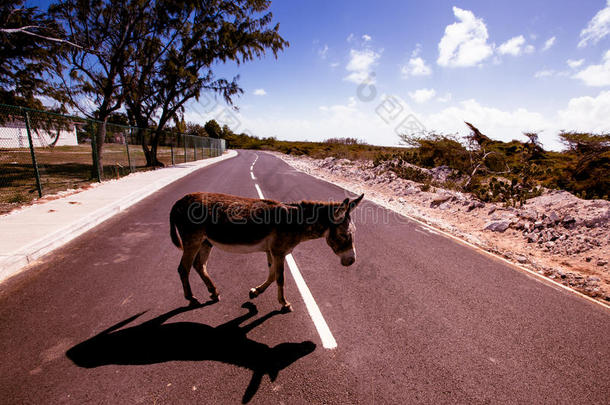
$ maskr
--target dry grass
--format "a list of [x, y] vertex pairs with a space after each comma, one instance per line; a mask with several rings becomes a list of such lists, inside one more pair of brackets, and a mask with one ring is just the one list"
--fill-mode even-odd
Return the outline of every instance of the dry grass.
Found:
[[[47, 195], [70, 189], [76, 189], [96, 181], [91, 176], [92, 159], [90, 144], [84, 144], [76, 146], [59, 146], [52, 148], [36, 148], [36, 158], [38, 163], [43, 194]], [[25, 148], [14, 148], [10, 149], [0, 149], [0, 214], [4, 214], [20, 206], [31, 203], [38, 197], [34, 170], [29, 149]], [[104, 178], [114, 178], [124, 176], [130, 173], [130, 169], [125, 145], [117, 144], [105, 144], [103, 148]], [[129, 145], [129, 153], [133, 167], [136, 171], [149, 170], [146, 166], [146, 160], [140, 145]], [[170, 147], [159, 147], [158, 157], [167, 167], [172, 163]], [[174, 163], [181, 163], [185, 161], [185, 152], [183, 148], [174, 148]], [[197, 154], [197, 159], [201, 159], [203, 155], [209, 156], [209, 151], [198, 149]], [[194, 153], [192, 148], [187, 150], [187, 161], [194, 161]]]

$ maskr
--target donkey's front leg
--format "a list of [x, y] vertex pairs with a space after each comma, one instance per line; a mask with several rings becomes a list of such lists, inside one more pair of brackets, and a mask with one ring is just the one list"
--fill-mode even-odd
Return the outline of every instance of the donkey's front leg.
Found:
[[276, 281], [278, 288], [278, 301], [282, 305], [281, 312], [288, 312], [292, 311], [291, 304], [285, 299], [284, 290], [284, 265], [285, 255], [273, 255], [272, 264], [273, 269], [274, 267]]
[[272, 254], [268, 251], [266, 252], [267, 256], [268, 272], [268, 276], [265, 282], [257, 287], [250, 289], [249, 294], [250, 300], [255, 298], [266, 290], [269, 285], [275, 280], [275, 271], [272, 265]]

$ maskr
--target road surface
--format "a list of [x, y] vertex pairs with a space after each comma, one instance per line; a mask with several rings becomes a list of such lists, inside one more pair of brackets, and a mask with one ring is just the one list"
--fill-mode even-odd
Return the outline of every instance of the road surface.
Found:
[[[293, 252], [294, 260], [337, 347], [327, 350], [288, 268], [286, 294], [295, 311], [279, 314], [275, 285], [253, 301], [248, 299], [248, 290], [266, 279], [265, 254], [236, 255], [213, 249], [208, 268], [221, 294], [221, 302], [188, 309], [176, 269], [181, 253], [170, 242], [168, 214], [173, 203], [189, 191], [212, 191], [259, 197], [255, 183], [266, 198], [290, 201], [305, 199], [345, 199], [346, 191], [296, 171], [280, 160], [263, 152], [241, 151], [238, 157], [200, 170], [176, 182], [52, 253], [33, 268], [0, 285], [0, 403], [33, 403], [203, 403], [301, 404], [446, 403], [608, 403], [610, 398], [610, 311], [561, 289], [540, 282], [502, 262], [435, 233], [364, 200], [354, 215], [358, 257], [355, 265], [343, 268], [323, 239], [302, 243]], [[193, 271], [190, 279], [196, 296], [205, 301], [207, 289]]]

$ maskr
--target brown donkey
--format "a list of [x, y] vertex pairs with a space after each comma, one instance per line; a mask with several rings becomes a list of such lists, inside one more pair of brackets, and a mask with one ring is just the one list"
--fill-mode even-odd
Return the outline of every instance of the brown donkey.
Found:
[[267, 280], [262, 284], [250, 290], [250, 298], [254, 298], [263, 292], [275, 280], [278, 287], [278, 299], [283, 311], [290, 311], [291, 307], [284, 297], [284, 258], [302, 241], [324, 237], [334, 253], [340, 257], [342, 265], [349, 266], [355, 262], [356, 254], [353, 240], [355, 228], [349, 214], [361, 201], [364, 195], [350, 201], [347, 197], [343, 202], [316, 202], [304, 201], [293, 203], [285, 203], [264, 199], [255, 199], [215, 193], [193, 193], [185, 196], [173, 205], [170, 215], [170, 231], [172, 242], [184, 252], [178, 270], [184, 290], [185, 298], [194, 304], [198, 302], [193, 296], [189, 281], [189, 272], [192, 265], [205, 283], [212, 299], [217, 300], [219, 295], [216, 287], [207, 273], [207, 262], [212, 247], [216, 246], [226, 251], [238, 253], [266, 252], [269, 270]]

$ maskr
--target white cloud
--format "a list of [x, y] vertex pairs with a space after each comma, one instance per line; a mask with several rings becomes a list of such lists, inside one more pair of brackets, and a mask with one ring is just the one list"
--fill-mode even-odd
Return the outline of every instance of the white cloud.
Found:
[[535, 52], [535, 47], [533, 45], [529, 44], [524, 48], [524, 52], [527, 54], [530, 54], [534, 52]]
[[522, 47], [525, 43], [525, 39], [523, 35], [519, 35], [510, 39], [498, 47], [498, 52], [503, 55], [508, 54], [514, 56], [519, 56], [522, 52]]
[[431, 75], [432, 71], [431, 69], [425, 62], [421, 57], [410, 58], [409, 62], [401, 68], [401, 72], [404, 78], [411, 76], [427, 76]]
[[366, 42], [371, 41], [372, 39], [372, 37], [366, 34], [364, 34], [363, 36], [362, 34], [362, 39]]
[[550, 70], [543, 70], [537, 71], [534, 75], [535, 78], [541, 78], [554, 76], [558, 73], [554, 70], [552, 70], [548, 69]]
[[353, 41], [355, 37], [353, 33], [350, 33], [346, 40], [349, 43]]
[[338, 62], [334, 62], [330, 64], [331, 69], [332, 68], [335, 68], [339, 66], [341, 64]]
[[467, 134], [467, 129], [463, 121], [471, 122], [484, 133], [493, 138], [505, 141], [521, 138], [521, 133], [531, 131], [536, 132], [542, 130], [550, 124], [541, 114], [521, 108], [511, 111], [504, 111], [496, 108], [484, 106], [472, 98], [461, 102], [454, 106], [446, 108], [438, 113], [429, 115], [423, 123], [433, 123], [434, 128], [430, 128], [441, 132]]
[[350, 59], [345, 69], [350, 73], [343, 79], [359, 84], [367, 81], [371, 84], [375, 83], [374, 80], [370, 73], [372, 66], [374, 66], [381, 55], [370, 49], [357, 50], [353, 49], [350, 52]]
[[579, 97], [570, 99], [566, 107], [547, 117], [539, 113], [522, 108], [511, 111], [506, 111], [482, 105], [474, 99], [463, 101], [454, 106], [449, 107], [437, 113], [419, 117], [428, 129], [448, 133], [458, 133], [464, 135], [469, 131], [462, 122], [467, 121], [472, 123], [484, 133], [494, 139], [505, 141], [516, 139], [526, 140], [522, 135], [525, 132], [537, 132], [545, 148], [555, 150], [559, 150], [563, 147], [557, 135], [563, 130], [599, 133], [610, 133], [610, 122], [607, 118], [610, 114], [610, 91], [603, 91], [596, 97]]
[[419, 55], [421, 52], [421, 44], [417, 43], [415, 49], [411, 52], [411, 57], [407, 63], [401, 67], [401, 72], [403, 77], [407, 78], [410, 76], [429, 76], [432, 72], [431, 68], [426, 64], [423, 58], [419, 57]]
[[420, 44], [422, 43], [417, 43], [414, 50], [412, 51], [411, 58], [415, 58], [418, 57], [421, 52], [422, 45]]
[[[562, 130], [572, 130], [599, 133], [610, 133], [610, 91], [601, 91], [597, 97], [579, 97], [569, 100], [564, 109], [548, 116], [522, 108], [507, 111], [484, 105], [473, 99], [459, 102], [432, 114], [421, 114], [413, 111], [404, 101], [400, 100], [400, 115], [398, 121], [411, 113], [431, 131], [466, 135], [468, 130], [463, 121], [471, 122], [485, 134], [494, 139], [509, 141], [514, 139], [527, 140], [522, 136], [523, 132], [537, 132], [545, 148], [559, 151], [562, 147], [557, 135]], [[372, 144], [383, 145], [395, 145], [400, 141], [394, 131], [397, 121], [389, 124], [375, 113], [376, 103], [383, 99], [383, 94], [374, 104], [366, 103], [357, 103], [353, 96], [346, 103], [320, 107], [319, 112], [306, 119], [300, 111], [291, 116], [274, 116], [274, 119], [254, 113], [250, 116], [238, 113], [239, 128], [231, 128], [237, 132], [246, 131], [260, 137], [276, 136], [280, 139], [319, 141], [332, 137], [347, 136], [358, 138]], [[218, 109], [202, 115], [192, 108], [187, 108], [185, 120], [204, 124], [209, 119], [219, 117]]]
[[594, 44], [606, 36], [610, 34], [610, 0], [607, 0], [607, 3], [606, 7], [598, 12], [581, 32], [580, 35], [581, 40], [578, 44], [578, 47], [585, 47], [590, 42]]
[[610, 50], [607, 50], [603, 57], [602, 63], [598, 65], [591, 65], [585, 68], [574, 75], [573, 78], [579, 79], [583, 81], [587, 86], [595, 86], [599, 87], [604, 86], [610, 86]]
[[610, 132], [610, 122], [608, 118], [610, 115], [610, 91], [603, 91], [596, 97], [587, 96], [583, 97], [573, 98], [568, 102], [567, 108], [558, 112], [557, 116], [560, 130], [593, 132], [596, 133], [606, 133]]
[[325, 44], [324, 47], [319, 50], [318, 49], [318, 53], [321, 58], [322, 59], [326, 59], [328, 52], [329, 48], [327, 44]]
[[556, 41], [556, 37], [554, 36], [553, 36], [546, 41], [542, 49], [543, 51], [547, 51], [549, 49], [554, 45]]
[[263, 96], [267, 94], [265, 90], [261, 88], [253, 90], [255, 91], [252, 93], [257, 96]]
[[441, 96], [437, 98], [437, 102], [438, 101], [442, 103], [446, 103], [452, 100], [452, 94], [449, 92], [448, 92], [443, 96]]
[[568, 59], [566, 62], [570, 68], [575, 69], [579, 67], [584, 63], [585, 59], [581, 59], [577, 60]]
[[436, 91], [433, 89], [427, 89], [423, 88], [425, 89], [419, 89], [414, 92], [410, 92], [408, 93], [411, 99], [415, 101], [417, 103], [424, 103], [430, 100], [436, 95]]
[[446, 26], [444, 35], [438, 45], [439, 53], [437, 63], [442, 66], [453, 67], [465, 67], [478, 65], [493, 54], [492, 46], [487, 43], [488, 35], [487, 28], [483, 20], [476, 17], [471, 11], [453, 7], [454, 16], [460, 21]]

